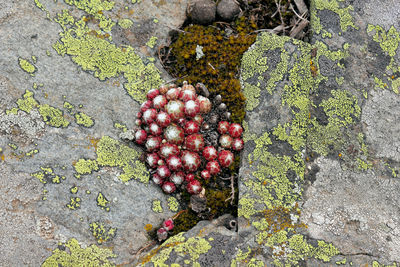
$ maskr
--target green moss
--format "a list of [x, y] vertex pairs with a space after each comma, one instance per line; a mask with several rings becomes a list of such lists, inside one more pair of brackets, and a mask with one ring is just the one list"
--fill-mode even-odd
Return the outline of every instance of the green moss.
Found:
[[169, 197], [167, 200], [168, 206], [170, 211], [175, 212], [177, 212], [179, 208], [179, 204], [178, 200], [174, 197]]
[[126, 29], [130, 28], [133, 24], [133, 21], [131, 19], [127, 19], [127, 18], [125, 19], [120, 19], [118, 22], [118, 24], [121, 28]]
[[157, 199], [155, 200], [153, 200], [152, 203], [152, 208], [153, 212], [157, 213], [161, 213], [163, 212], [163, 208], [161, 204], [161, 201]]
[[100, 167], [105, 167], [105, 166], [122, 168], [123, 172], [118, 178], [123, 182], [127, 182], [132, 179], [135, 179], [139, 181], [144, 183], [148, 183], [149, 179], [149, 175], [148, 171], [146, 167], [138, 158], [140, 154], [139, 152], [118, 141], [107, 136], [103, 136], [97, 144], [97, 148], [96, 152], [97, 156], [97, 162]]
[[69, 123], [64, 117], [63, 111], [57, 108], [51, 106], [47, 104], [41, 104], [43, 105], [39, 105], [39, 112], [42, 117], [44, 122], [50, 126], [60, 128], [66, 128], [69, 124]]
[[34, 74], [36, 71], [37, 70], [36, 67], [27, 60], [25, 59], [19, 58], [18, 60], [20, 68], [23, 70], [28, 73], [32, 76], [34, 76]]
[[97, 266], [108, 267], [115, 266], [108, 259], [116, 256], [110, 249], [106, 248], [100, 248], [94, 245], [89, 246], [85, 248], [82, 248], [79, 243], [76, 239], [72, 238], [66, 244], [60, 243], [57, 249], [52, 251], [52, 255], [50, 256], [43, 262], [42, 267], [65, 266]]
[[98, 244], [101, 244], [105, 242], [110, 241], [115, 237], [117, 229], [115, 228], [105, 226], [105, 224], [97, 221], [96, 221], [89, 224], [90, 228], [90, 230], [97, 241]]
[[99, 191], [97, 198], [96, 197], [97, 206], [98, 206], [102, 209], [108, 212], [110, 211], [110, 207], [108, 207], [108, 204], [111, 202], [100, 192]]
[[77, 124], [88, 128], [93, 126], [94, 125], [94, 121], [91, 117], [86, 114], [82, 112], [79, 112], [75, 114], [75, 121]]
[[70, 202], [65, 206], [71, 210], [76, 210], [80, 208], [80, 204], [81, 200], [79, 197], [70, 197]]
[[98, 167], [97, 161], [88, 159], [89, 160], [84, 159], [80, 159], [74, 164], [74, 168], [77, 173], [83, 175], [93, 173], [91, 172], [99, 170], [99, 165]]

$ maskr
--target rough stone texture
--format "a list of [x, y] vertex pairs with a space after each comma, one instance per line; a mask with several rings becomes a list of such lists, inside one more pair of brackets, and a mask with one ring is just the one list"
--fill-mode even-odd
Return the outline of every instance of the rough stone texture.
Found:
[[212, 23], [215, 19], [216, 13], [216, 4], [214, 1], [210, 0], [193, 0], [189, 2], [187, 11], [188, 15], [194, 23], [203, 24], [208, 24]]
[[239, 14], [240, 10], [240, 8], [236, 1], [232, 0], [222, 0], [218, 3], [217, 8], [217, 14], [223, 19], [229, 21], [233, 20], [236, 15]]

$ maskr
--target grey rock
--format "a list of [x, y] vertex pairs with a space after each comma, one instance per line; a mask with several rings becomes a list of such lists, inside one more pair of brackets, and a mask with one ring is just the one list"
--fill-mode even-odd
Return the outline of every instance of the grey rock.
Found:
[[240, 7], [238, 3], [234, 0], [222, 0], [218, 3], [217, 8], [217, 13], [223, 20], [230, 21], [234, 19], [236, 15], [238, 15], [240, 11]]
[[187, 11], [188, 17], [190, 17], [193, 23], [204, 24], [204, 25], [212, 23], [215, 19], [216, 15], [216, 5], [214, 1], [210, 0], [193, 0], [188, 4], [188, 8]]

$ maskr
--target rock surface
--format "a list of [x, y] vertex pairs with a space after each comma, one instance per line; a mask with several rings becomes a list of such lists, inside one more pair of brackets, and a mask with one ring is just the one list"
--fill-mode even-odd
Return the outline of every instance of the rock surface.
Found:
[[174, 236], [138, 259], [134, 257], [137, 251], [148, 244], [147, 231], [175, 213], [174, 201], [163, 194], [159, 188], [147, 183], [148, 175], [145, 167], [139, 160], [140, 150], [127, 141], [140, 103], [149, 89], [170, 78], [161, 68], [156, 52], [159, 45], [166, 44], [170, 28], [179, 28], [185, 20], [186, 1], [84, 1], [44, 1], [6, 2], [0, 11], [0, 165], [2, 207], [0, 219], [0, 262], [8, 266], [23, 265], [56, 265], [65, 260], [76, 265], [96, 263], [129, 265], [133, 264], [154, 265], [171, 264], [211, 266], [285, 265], [300, 266], [364, 265], [381, 266], [400, 261], [399, 183], [400, 157], [399, 111], [400, 69], [399, 47], [400, 39], [400, 4], [383, 5], [377, 0], [357, 1], [311, 0], [311, 26], [313, 33], [310, 44], [262, 32], [242, 59], [241, 80], [247, 102], [245, 145], [240, 173], [238, 233], [226, 226], [235, 218], [224, 216], [211, 222], [203, 221], [187, 232]]

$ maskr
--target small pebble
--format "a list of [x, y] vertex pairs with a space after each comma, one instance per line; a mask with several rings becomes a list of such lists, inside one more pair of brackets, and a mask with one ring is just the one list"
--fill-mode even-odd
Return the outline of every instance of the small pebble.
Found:
[[188, 7], [187, 12], [188, 15], [191, 19], [193, 23], [202, 24], [204, 25], [209, 24], [215, 21], [216, 13], [216, 4], [214, 1], [210, 0], [193, 0], [189, 3]]
[[228, 21], [232, 21], [235, 17], [235, 16], [239, 14], [240, 10], [240, 8], [238, 4], [235, 0], [221, 0], [218, 4], [217, 9], [217, 13], [223, 20]]

